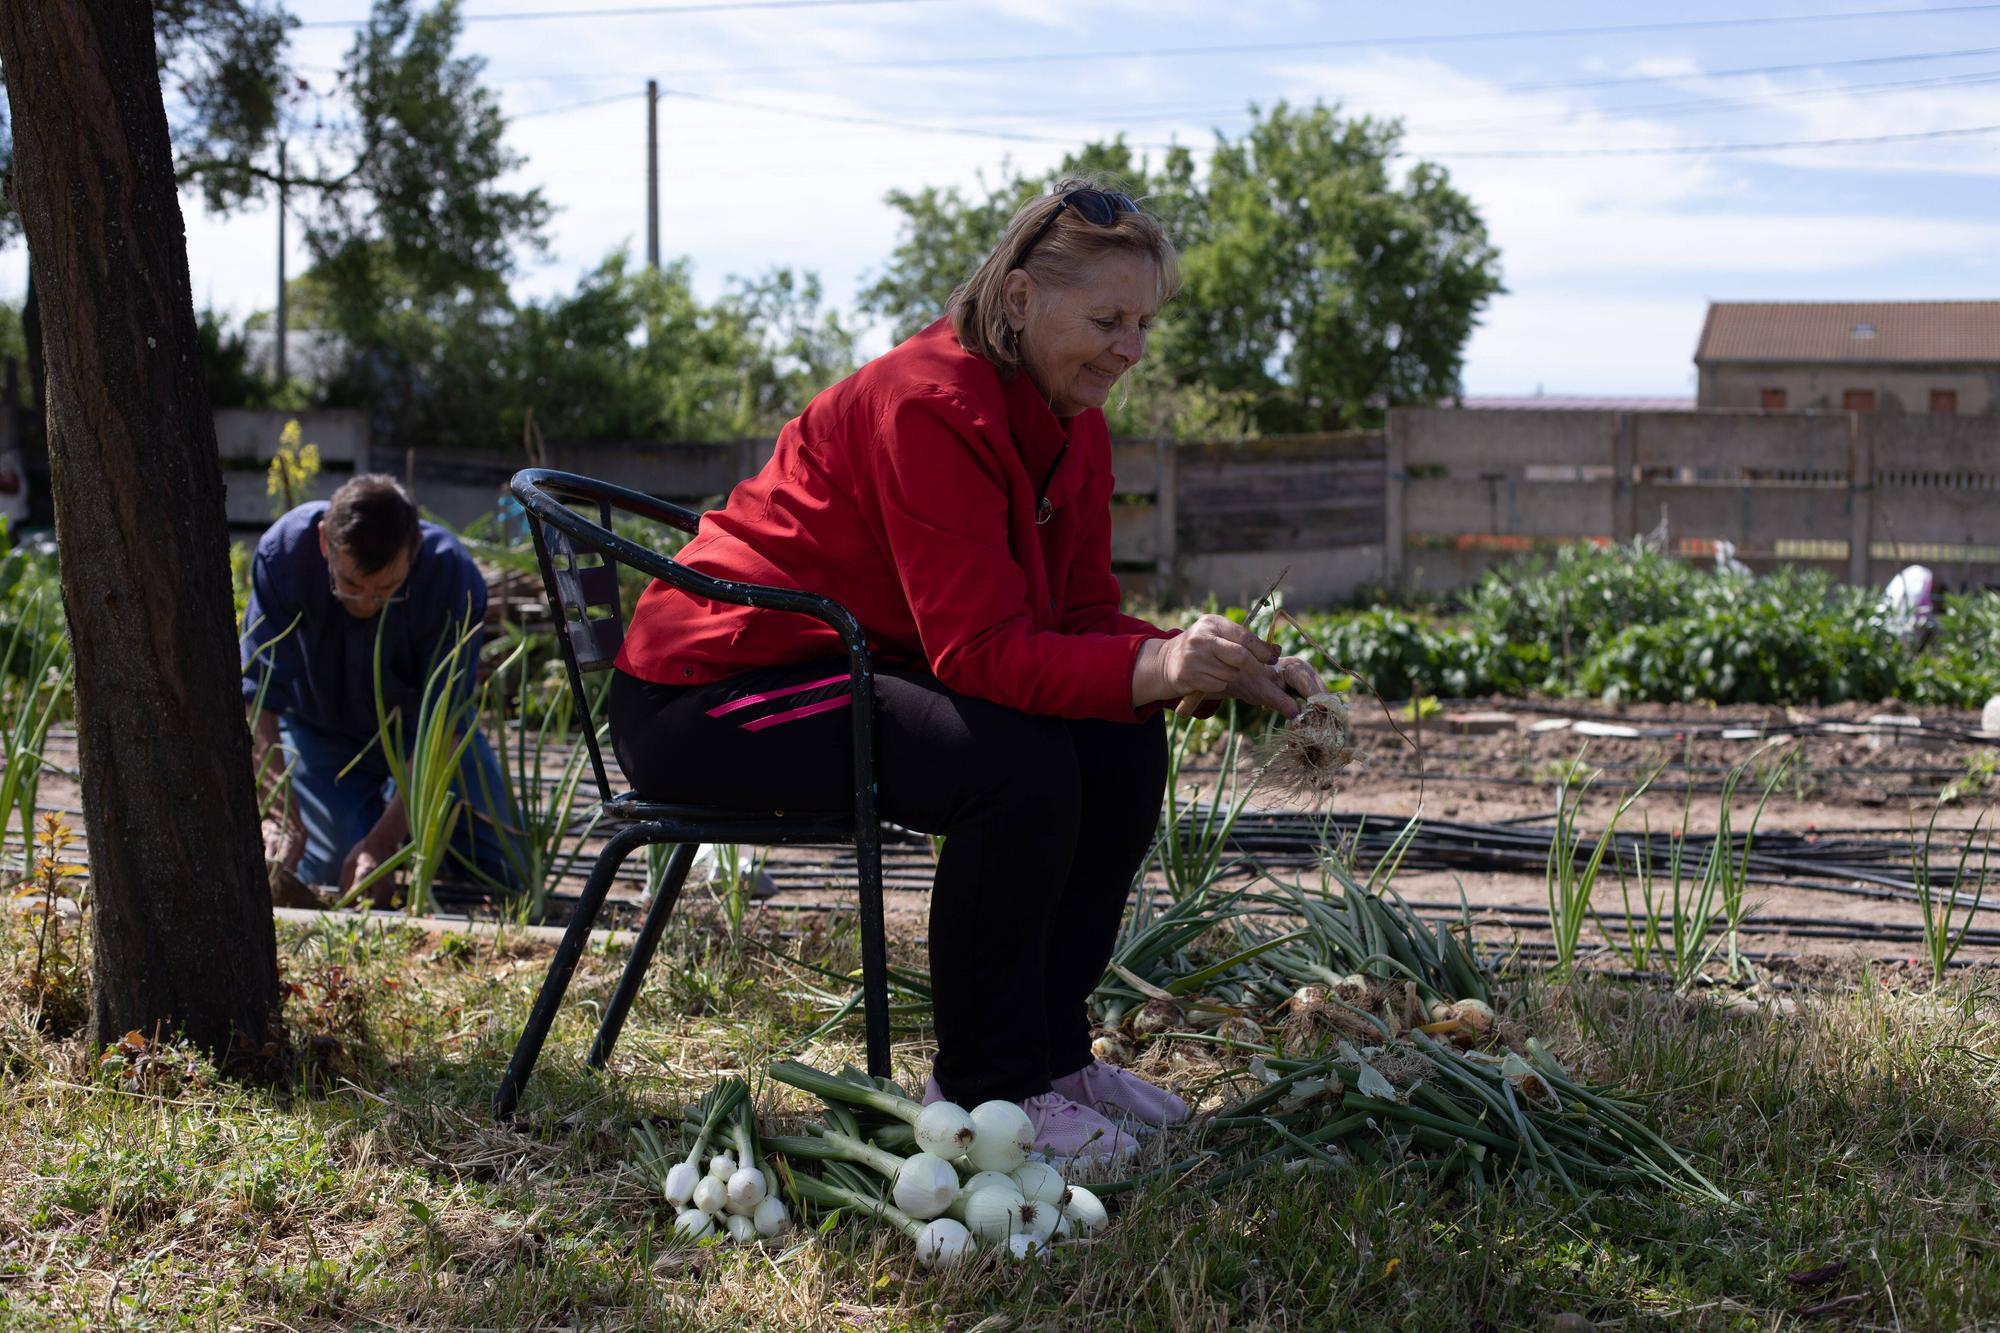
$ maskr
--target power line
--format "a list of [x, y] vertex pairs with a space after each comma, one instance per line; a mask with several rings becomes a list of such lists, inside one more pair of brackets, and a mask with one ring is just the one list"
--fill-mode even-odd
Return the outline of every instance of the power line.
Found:
[[[709, 0], [709, 2], [674, 5], [644, 5], [594, 9], [507, 11], [464, 13], [458, 17], [463, 24], [555, 20], [607, 19], [753, 11], [876, 6], [926, 3], [953, 3], [957, 0]], [[365, 26], [367, 19], [307, 20], [294, 25], [302, 29], [351, 28]]]
[[[1978, 87], [2000, 82], [2000, 70], [1989, 69], [1922, 79], [1829, 85], [1823, 87], [1779, 90], [1757, 96], [1690, 99], [1589, 108], [1594, 117], [1604, 123], [1758, 108], [1796, 100], [1845, 99], [1888, 95], [1916, 90]], [[1409, 133], [1473, 133], [1516, 128], [1565, 125], [1576, 121], [1573, 115], [1551, 118], [1545, 114], [1498, 120], [1444, 122], [1406, 127]]]
[[644, 91], [630, 91], [543, 108], [514, 113], [506, 117], [509, 122], [528, 119], [560, 115], [587, 108], [645, 97]]
[[1519, 149], [1463, 150], [1448, 149], [1418, 153], [1403, 151], [1398, 156], [1421, 156], [1427, 158], [1466, 158], [1499, 159], [1674, 156], [1808, 148], [1860, 146], [1973, 136], [2000, 133], [2000, 124], [1869, 136], [1741, 143], [1572, 149]]
[[[1441, 102], [1486, 100], [1499, 93], [1608, 88], [1737, 78], [1895, 64], [1982, 57], [2000, 54], [2000, 45], [1876, 56], [1669, 73], [1614, 76], [1586, 79], [1523, 82], [1497, 85], [1491, 90], [1472, 93], [1439, 94], [1426, 100]], [[656, 70], [639, 70], [580, 72], [499, 71], [499, 83], [559, 83], [623, 81], [656, 77]], [[1114, 110], [1126, 107], [1158, 108], [1176, 106], [1178, 102], [1124, 102], [1072, 108], [1074, 110]], [[991, 107], [965, 109], [981, 114], [1042, 114], [1041, 110], [1029, 113]], [[299, 64], [298, 68], [316, 69], [337, 74], [337, 67]], [[681, 76], [706, 72], [681, 70]]]
[[1567, 37], [1633, 35], [1892, 18], [1943, 17], [2000, 10], [2000, 2], [1921, 9], [1882, 9], [1697, 20], [1672, 20], [1633, 24], [1477, 31], [1313, 40], [1116, 50], [1094, 50], [945, 57], [905, 60], [828, 61], [775, 65], [695, 67], [666, 70], [667, 75], [799, 73], [839, 69], [901, 69], [958, 68], [1035, 63], [1101, 63], [1113, 60], [1195, 58], [1229, 55], [1285, 53], [1319, 50], [1461, 44], [1491, 41], [1548, 40]]
[[[867, 115], [825, 112], [664, 88], [659, 91], [661, 96], [783, 115], [806, 117], [823, 122], [831, 122], [936, 134], [1054, 145], [1073, 148], [1079, 145], [1073, 136], [1044, 135], [966, 126], [929, 124]], [[1135, 143], [1131, 146], [1167, 150], [1175, 145]]]

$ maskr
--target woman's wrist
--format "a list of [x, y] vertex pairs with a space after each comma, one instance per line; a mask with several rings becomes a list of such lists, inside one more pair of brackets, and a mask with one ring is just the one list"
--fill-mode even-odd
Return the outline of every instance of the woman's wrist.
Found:
[[1166, 688], [1163, 661], [1165, 646], [1168, 640], [1155, 638], [1144, 639], [1135, 658], [1131, 686], [1132, 703], [1135, 711], [1173, 696]]

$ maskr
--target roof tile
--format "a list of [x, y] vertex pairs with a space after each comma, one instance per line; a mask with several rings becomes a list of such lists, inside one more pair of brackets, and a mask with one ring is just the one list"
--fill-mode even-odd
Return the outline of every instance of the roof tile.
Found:
[[1695, 356], [1696, 364], [1720, 362], [1931, 363], [2000, 363], [2000, 301], [1909, 301], [1905, 302], [1711, 303]]

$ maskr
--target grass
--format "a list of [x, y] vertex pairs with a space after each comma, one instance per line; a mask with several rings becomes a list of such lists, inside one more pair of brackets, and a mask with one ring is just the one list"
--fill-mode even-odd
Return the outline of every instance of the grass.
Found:
[[[675, 925], [606, 1080], [584, 1075], [579, 1062], [620, 952], [592, 948], [515, 1125], [494, 1125], [485, 1104], [546, 958], [542, 944], [391, 929], [371, 934], [332, 922], [280, 931], [301, 1072], [290, 1087], [242, 1088], [171, 1046], [133, 1049], [102, 1064], [76, 1040], [52, 1040], [17, 1005], [0, 1013], [0, 1329], [188, 1326], [959, 1330], [1017, 1328], [1542, 1328], [1571, 1313], [1603, 1327], [1788, 1328], [1803, 1308], [1835, 1302], [1831, 1327], [1972, 1328], [2000, 1321], [2000, 1144], [2000, 996], [1976, 978], [1905, 990], [1870, 977], [1855, 991], [1801, 997], [1794, 1012], [1737, 1008], [1592, 978], [1526, 985], [1533, 1024], [1581, 1075], [1648, 1091], [1664, 1131], [1739, 1201], [1731, 1210], [1657, 1195], [1550, 1197], [1507, 1186], [1470, 1197], [1393, 1166], [1245, 1180], [1211, 1198], [1184, 1184], [1126, 1196], [1112, 1232], [1033, 1267], [982, 1264], [952, 1277], [923, 1274], [900, 1238], [852, 1222], [769, 1251], [673, 1245], [670, 1213], [641, 1187], [630, 1163], [629, 1128], [645, 1116], [671, 1116], [728, 1072], [751, 1075], [818, 1021], [783, 968], [699, 922]], [[1157, 1042], [1142, 1065], [1211, 1104], [1224, 1095], [1203, 1047]], [[843, 926], [782, 943], [834, 971], [854, 966], [853, 935]], [[858, 1038], [842, 1032], [805, 1053], [822, 1068], [859, 1058]], [[1785, 1275], [1840, 1261], [1846, 1268], [1824, 1287], [1794, 1287]], [[905, 1083], [922, 1073], [923, 1045], [898, 1048]]]

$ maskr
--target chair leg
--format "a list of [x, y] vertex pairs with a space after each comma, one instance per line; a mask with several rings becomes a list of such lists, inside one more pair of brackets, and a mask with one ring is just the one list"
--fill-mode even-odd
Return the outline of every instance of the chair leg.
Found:
[[891, 1072], [885, 927], [882, 887], [880, 826], [869, 809], [870, 817], [856, 828], [856, 839], [864, 997], [864, 1023], [868, 1073], [873, 1077], [889, 1077]]
[[607, 1063], [647, 971], [699, 847], [696, 843], [682, 843], [675, 847], [654, 901], [645, 917], [615, 991], [608, 1004], [586, 1062], [591, 1069], [602, 1069]]
[[548, 971], [494, 1098], [494, 1112], [498, 1119], [510, 1116], [534, 1067], [573, 973], [617, 870], [632, 849], [648, 840], [649, 825], [632, 825], [616, 833], [598, 857]]

